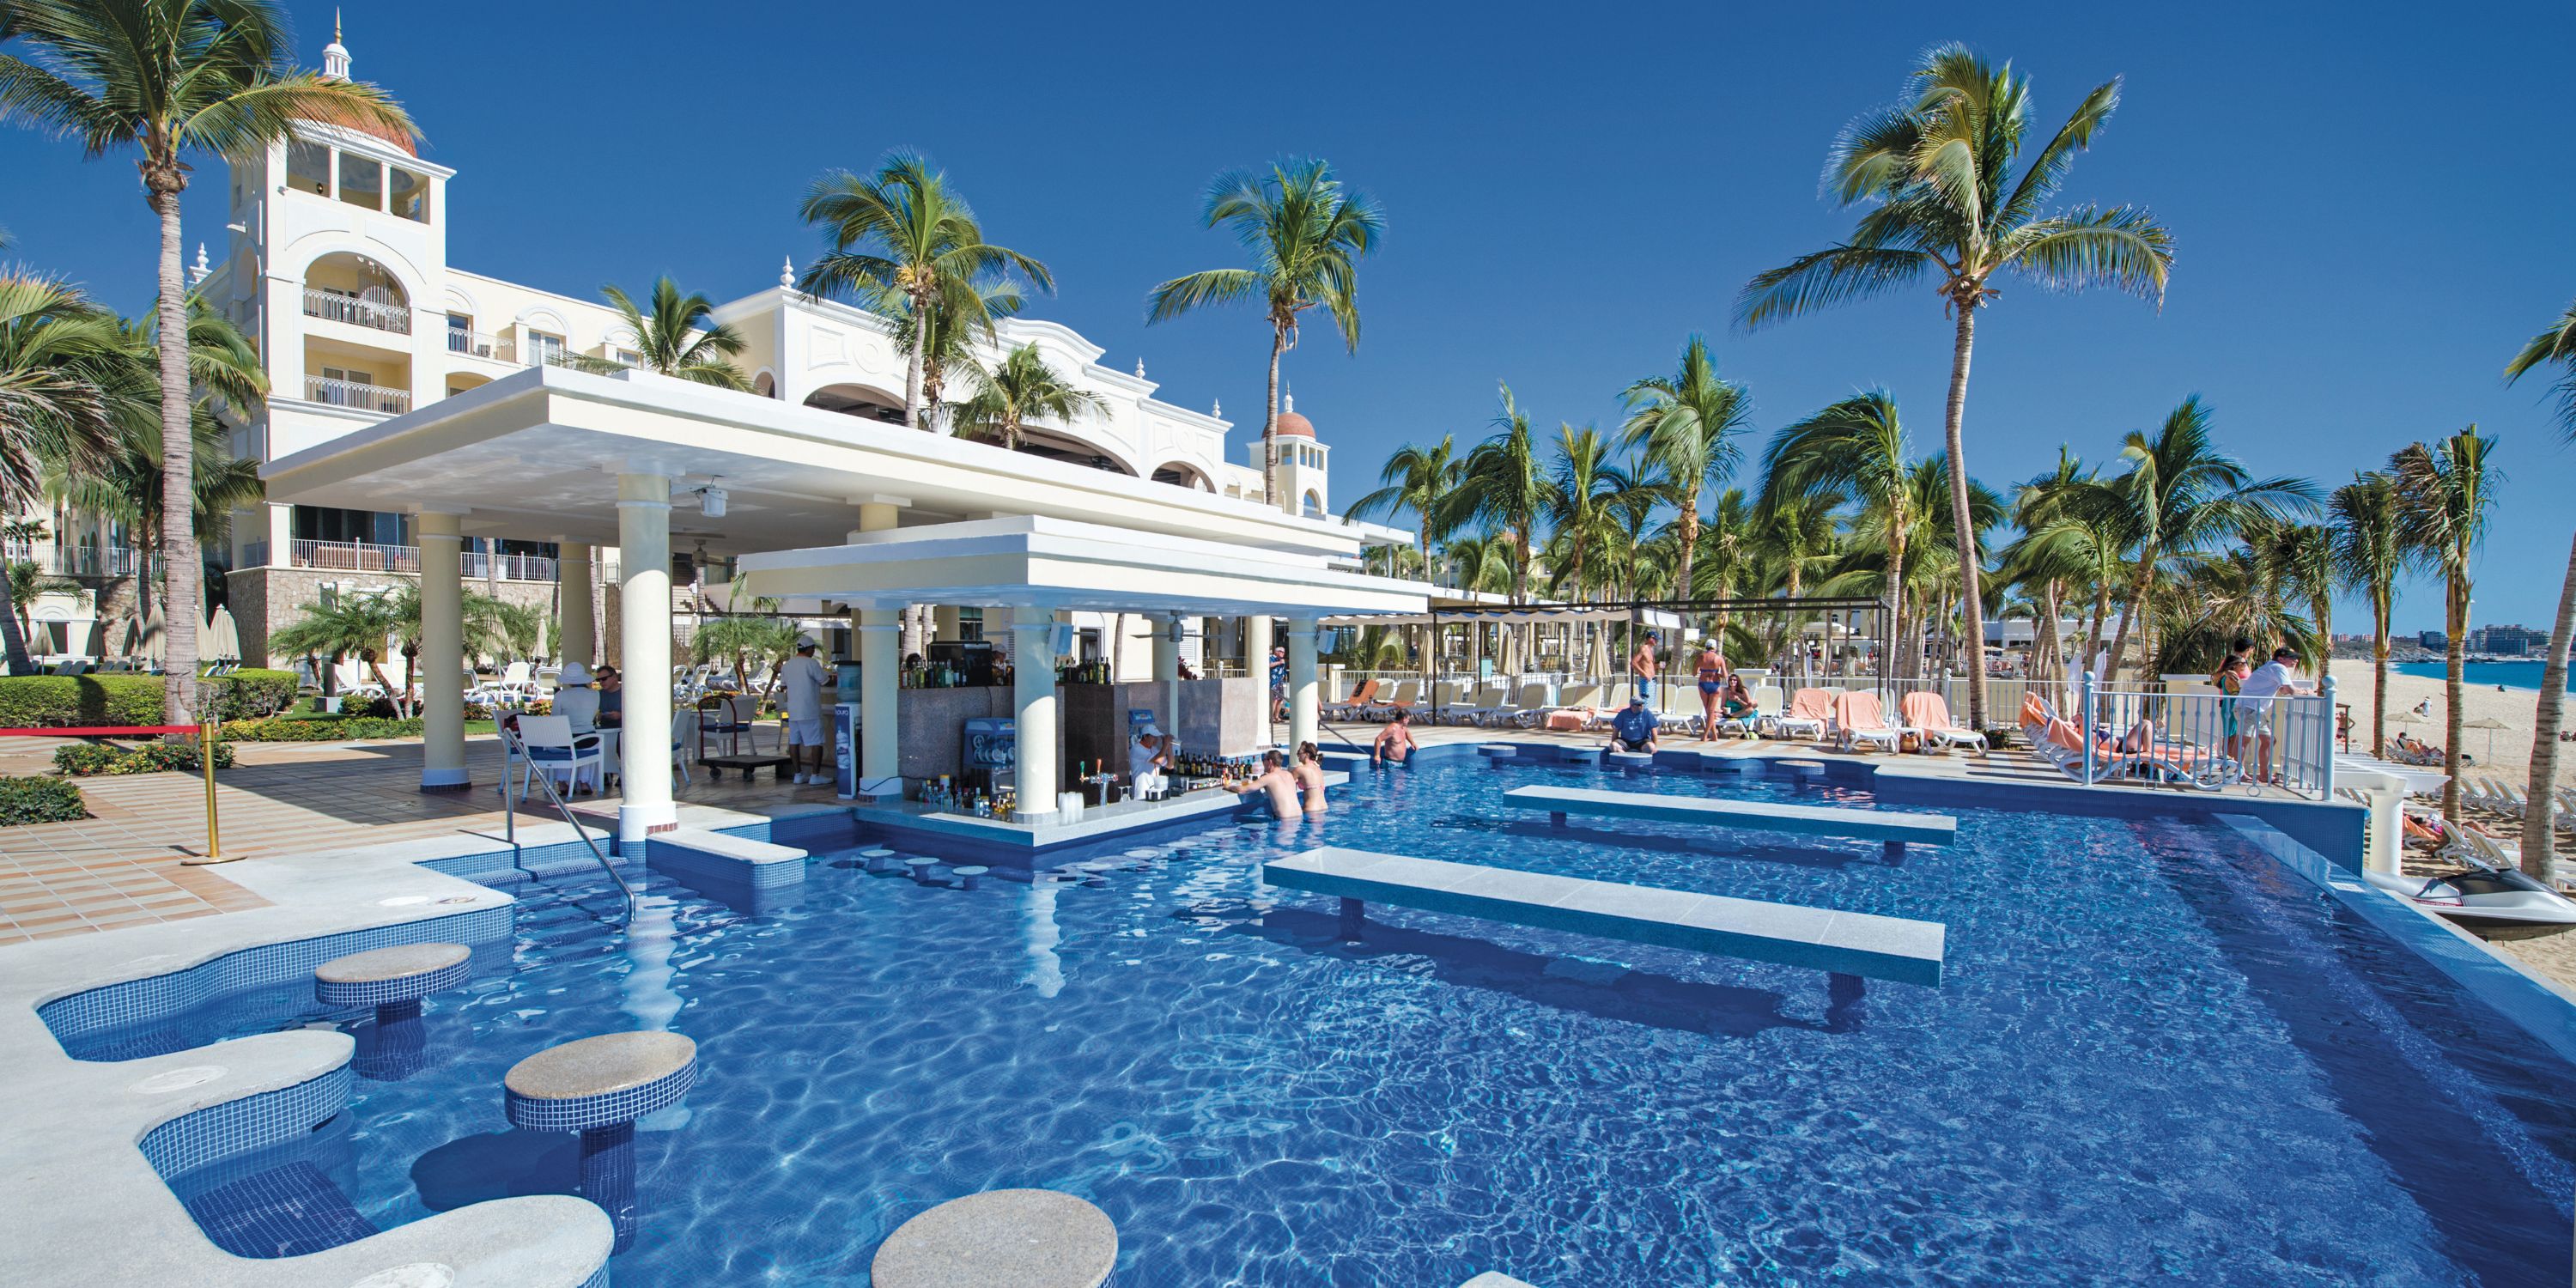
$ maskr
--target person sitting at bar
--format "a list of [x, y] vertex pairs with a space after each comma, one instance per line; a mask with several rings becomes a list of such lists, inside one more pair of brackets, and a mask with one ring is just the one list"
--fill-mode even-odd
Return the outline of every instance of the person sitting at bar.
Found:
[[1612, 718], [1611, 750], [1652, 753], [1655, 749], [1658, 723], [1653, 713], [1646, 708], [1644, 695], [1632, 693], [1629, 703]]
[[1303, 790], [1303, 807], [1306, 814], [1311, 816], [1324, 814], [1328, 808], [1324, 775], [1320, 761], [1320, 747], [1311, 740], [1299, 744], [1291, 773]]
[[551, 714], [568, 718], [571, 732], [576, 736], [593, 734], [599, 726], [598, 716], [603, 704], [600, 693], [593, 688], [593, 676], [582, 663], [572, 662], [565, 665], [559, 674], [556, 689], [551, 700]]
[[1409, 729], [1409, 713], [1400, 709], [1394, 712], [1377, 737], [1372, 748], [1372, 766], [1381, 766], [1388, 763], [1403, 763], [1416, 746]]
[[1238, 783], [1229, 777], [1221, 786], [1240, 796], [1256, 791], [1266, 791], [1275, 818], [1292, 819], [1302, 816], [1298, 780], [1284, 765], [1280, 753], [1274, 748], [1263, 753], [1263, 770], [1259, 775]]
[[1129, 777], [1132, 794], [1138, 799], [1152, 799], [1162, 796], [1167, 783], [1166, 775], [1172, 764], [1171, 741], [1156, 725], [1148, 724], [1132, 742], [1129, 751]]
[[598, 696], [597, 726], [601, 728], [618, 728], [622, 723], [622, 679], [614, 666], [602, 665], [595, 673], [595, 685]]

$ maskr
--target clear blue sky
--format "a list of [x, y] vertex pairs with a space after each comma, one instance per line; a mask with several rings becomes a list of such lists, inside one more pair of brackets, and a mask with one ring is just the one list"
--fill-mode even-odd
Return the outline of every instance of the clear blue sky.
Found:
[[[721, 299], [763, 287], [818, 248], [792, 207], [815, 176], [905, 146], [927, 150], [974, 202], [991, 238], [1050, 263], [1062, 293], [1031, 310], [1081, 329], [1123, 370], [1142, 357], [1168, 400], [1198, 409], [1221, 397], [1244, 439], [1257, 435], [1266, 334], [1248, 311], [1143, 325], [1144, 293], [1162, 277], [1236, 261], [1230, 241], [1194, 227], [1200, 189], [1220, 169], [1289, 154], [1322, 155], [1386, 206], [1390, 236], [1363, 273], [1364, 337], [1356, 357], [1316, 327], [1287, 368], [1300, 405], [1334, 446], [1337, 497], [1356, 497], [1399, 442], [1484, 432], [1501, 378], [1542, 423], [1615, 423], [1619, 387], [1672, 366], [1687, 332], [1711, 333], [1725, 373], [1752, 386], [1759, 434], [1863, 385], [1895, 392], [1920, 450], [1937, 449], [1950, 334], [1929, 292], [1849, 307], [1748, 336], [1730, 329], [1733, 296], [1748, 275], [1842, 235], [1850, 221], [1816, 193], [1826, 144], [1852, 114], [1892, 98], [1921, 48], [1960, 39], [2029, 70], [2050, 127], [2092, 83], [2124, 75], [2124, 107], [2070, 177], [2069, 200], [2147, 203], [2177, 234], [2178, 264], [2162, 311], [2122, 295], [2055, 296], [2013, 285], [1982, 321], [1968, 420], [1971, 468], [1998, 486], [2038, 472], [2062, 441], [2097, 459], [2195, 390], [2213, 402], [2224, 442], [2257, 469], [2339, 482], [2407, 442], [2476, 422], [2500, 439], [2509, 489], [2481, 571], [2476, 620], [2548, 622], [2576, 513], [2576, 450], [2562, 448], [2536, 385], [2507, 391], [2497, 375], [2513, 348], [2576, 297], [2576, 175], [2561, 120], [2576, 6], [2221, 6], [2126, 12], [1902, 6], [1375, 6], [1277, 11], [1213, 5], [975, 7], [924, 31], [850, 6], [558, 3], [497, 10], [358, 3], [347, 8], [356, 72], [401, 97], [427, 131], [426, 156], [452, 166], [450, 256], [457, 265], [579, 295], [665, 273]], [[130, 312], [147, 298], [153, 229], [127, 162], [0, 130], [0, 216], [26, 261], [71, 276]], [[220, 183], [191, 193], [188, 237], [221, 245]], [[332, 8], [297, 2], [301, 55], [318, 64]], [[2401, 629], [2439, 625], [2438, 594], [2419, 584], [2400, 601]]]

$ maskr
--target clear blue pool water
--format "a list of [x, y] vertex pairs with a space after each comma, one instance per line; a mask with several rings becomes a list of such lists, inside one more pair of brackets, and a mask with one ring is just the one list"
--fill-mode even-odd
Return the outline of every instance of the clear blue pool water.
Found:
[[[1966, 810], [1955, 850], [1919, 848], [1893, 868], [1866, 842], [1780, 843], [1653, 824], [1553, 832], [1494, 803], [1519, 782], [1598, 783], [1614, 774], [1449, 761], [1364, 781], [1323, 821], [1219, 826], [1138, 849], [1133, 866], [1058, 885], [993, 881], [972, 892], [864, 871], [853, 853], [818, 860], [800, 905], [753, 918], [656, 877], [645, 917], [623, 934], [601, 924], [595, 887], [529, 887], [511, 962], [428, 1004], [428, 1066], [405, 1082], [360, 1081], [351, 1112], [298, 1148], [378, 1227], [500, 1195], [571, 1189], [572, 1140], [508, 1129], [498, 1086], [510, 1063], [555, 1043], [620, 1027], [671, 1026], [698, 1041], [703, 1075], [691, 1097], [640, 1134], [642, 1233], [613, 1264], [620, 1285], [863, 1284], [877, 1242], [932, 1202], [995, 1186], [1050, 1186], [1088, 1196], [1120, 1225], [1122, 1288], [1219, 1285], [1446, 1287], [1495, 1268], [1548, 1288], [1852, 1284], [2526, 1284], [2564, 1281], [2576, 1172], [2571, 1069], [2220, 827]], [[1940, 990], [1871, 983], [1858, 1003], [1835, 1005], [1818, 974], [1381, 908], [1361, 944], [1338, 943], [1327, 903], [1262, 887], [1260, 860], [1322, 842], [1945, 921], [1951, 957]], [[1867, 805], [1865, 792], [1668, 773], [1629, 787]], [[319, 1019], [284, 989], [198, 1018], [233, 1033]]]

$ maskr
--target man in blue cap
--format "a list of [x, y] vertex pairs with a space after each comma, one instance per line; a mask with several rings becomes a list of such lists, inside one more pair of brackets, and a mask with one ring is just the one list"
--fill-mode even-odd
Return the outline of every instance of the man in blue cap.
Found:
[[1632, 694], [1628, 704], [1612, 717], [1612, 750], [1651, 753], [1655, 750], [1658, 721], [1652, 712], [1648, 710], [1642, 696]]

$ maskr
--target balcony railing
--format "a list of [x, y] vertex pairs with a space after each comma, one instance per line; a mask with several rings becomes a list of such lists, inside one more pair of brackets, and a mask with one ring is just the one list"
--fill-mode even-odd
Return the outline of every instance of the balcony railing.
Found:
[[550, 557], [504, 553], [496, 557], [482, 552], [464, 551], [461, 560], [462, 577], [471, 581], [495, 577], [499, 580], [549, 582], [556, 580], [556, 561]]
[[447, 332], [447, 347], [450, 352], [506, 361], [512, 360], [510, 343], [507, 338], [477, 331], [468, 331], [451, 328]]
[[311, 402], [389, 414], [400, 414], [411, 410], [411, 394], [407, 391], [318, 376], [307, 376], [306, 395]]
[[76, 577], [117, 577], [133, 575], [138, 567], [137, 552], [132, 548], [123, 546], [57, 545], [52, 548], [53, 565], [48, 571], [58, 575]]
[[417, 546], [297, 539], [290, 543], [290, 566], [354, 572], [419, 573], [419, 559]]
[[304, 291], [303, 311], [305, 315], [389, 332], [409, 334], [411, 330], [411, 312], [406, 305], [375, 302], [319, 288], [307, 287]]

